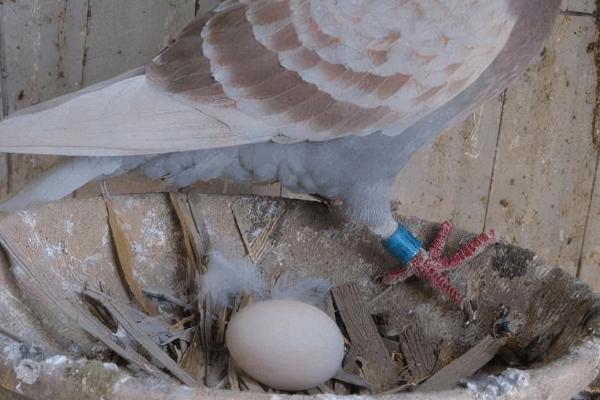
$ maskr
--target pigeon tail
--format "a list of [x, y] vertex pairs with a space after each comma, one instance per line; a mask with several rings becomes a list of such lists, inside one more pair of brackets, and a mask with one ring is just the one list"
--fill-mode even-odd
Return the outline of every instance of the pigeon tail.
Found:
[[27, 186], [0, 204], [0, 212], [12, 212], [32, 207], [32, 206], [62, 199], [90, 181], [118, 172], [122, 170], [123, 160], [119, 157], [76, 157], [66, 161], [30, 182]]

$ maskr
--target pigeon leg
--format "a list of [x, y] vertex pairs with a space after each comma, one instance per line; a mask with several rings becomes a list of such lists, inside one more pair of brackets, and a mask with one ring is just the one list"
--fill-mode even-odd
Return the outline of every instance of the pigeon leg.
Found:
[[446, 220], [442, 225], [428, 251], [422, 248], [421, 242], [417, 239], [404, 227], [400, 225], [395, 233], [384, 241], [384, 246], [389, 252], [406, 265], [406, 268], [396, 268], [389, 271], [383, 279], [383, 284], [392, 285], [402, 281], [415, 274], [420, 278], [427, 281], [433, 287], [450, 298], [456, 305], [462, 305], [463, 298], [460, 293], [442, 273], [470, 261], [491, 245], [498, 242], [498, 238], [494, 230], [487, 233], [482, 233], [462, 246], [456, 253], [449, 257], [442, 257], [443, 250], [452, 231], [452, 224]]

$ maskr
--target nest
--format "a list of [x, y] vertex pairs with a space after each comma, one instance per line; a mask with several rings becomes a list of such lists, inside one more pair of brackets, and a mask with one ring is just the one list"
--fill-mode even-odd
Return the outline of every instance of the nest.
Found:
[[[64, 201], [38, 209], [0, 217], [0, 240], [8, 258], [0, 270], [0, 337], [4, 350], [0, 361], [0, 386], [36, 398], [141, 398], [150, 399], [234, 396], [257, 398], [279, 392], [253, 380], [234, 365], [223, 342], [229, 317], [254, 299], [242, 293], [227, 307], [217, 307], [209, 297], [199, 297], [198, 285], [206, 269], [208, 252], [215, 250], [230, 259], [249, 258], [273, 286], [284, 271], [328, 280], [333, 286], [325, 308], [346, 336], [346, 354], [342, 370], [333, 380], [302, 394], [393, 394], [407, 391], [424, 392], [468, 390], [529, 390], [533, 375], [547, 380], [557, 367], [564, 379], [549, 382], [565, 392], [586, 386], [594, 377], [600, 349], [591, 337], [598, 322], [600, 300], [589, 288], [559, 269], [552, 269], [529, 251], [505, 244], [497, 244], [466, 265], [448, 273], [448, 277], [471, 302], [476, 319], [470, 320], [448, 300], [415, 278], [387, 289], [379, 283], [379, 276], [398, 263], [387, 255], [378, 240], [363, 227], [345, 223], [323, 203], [271, 198], [213, 196], [194, 194], [153, 194]], [[399, 220], [427, 244], [433, 237], [439, 225], [398, 216]], [[450, 239], [447, 251], [451, 252], [474, 235], [457, 231]], [[478, 372], [483, 378], [467, 380]]]

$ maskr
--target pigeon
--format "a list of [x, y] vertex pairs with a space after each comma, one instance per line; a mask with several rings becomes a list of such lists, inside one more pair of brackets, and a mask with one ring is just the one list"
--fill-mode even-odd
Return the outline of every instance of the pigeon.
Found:
[[113, 79], [18, 112], [0, 123], [0, 151], [73, 156], [1, 204], [0, 211], [11, 211], [62, 198], [88, 182], [141, 169], [145, 175], [184, 187], [198, 180], [225, 179], [236, 181], [279, 181], [289, 189], [342, 201], [346, 219], [365, 226], [386, 241], [388, 250], [406, 263], [425, 251], [393, 219], [390, 208], [390, 189], [396, 176], [414, 152], [442, 131], [463, 119], [485, 99], [497, 95], [538, 56], [559, 12], [560, 0], [229, 0], [189, 24], [172, 43], [148, 65]]

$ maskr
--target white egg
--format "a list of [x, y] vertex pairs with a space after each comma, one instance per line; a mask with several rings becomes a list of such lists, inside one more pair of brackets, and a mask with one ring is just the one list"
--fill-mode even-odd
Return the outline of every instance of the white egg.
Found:
[[292, 391], [297, 390], [305, 390], [320, 385], [334, 376], [340, 368], [344, 353], [344, 342], [343, 337], [336, 323], [326, 314], [318, 308], [302, 302], [286, 300], [270, 300], [252, 304], [233, 316], [227, 328], [226, 341], [231, 355], [241, 369], [256, 380], [276, 389]]

